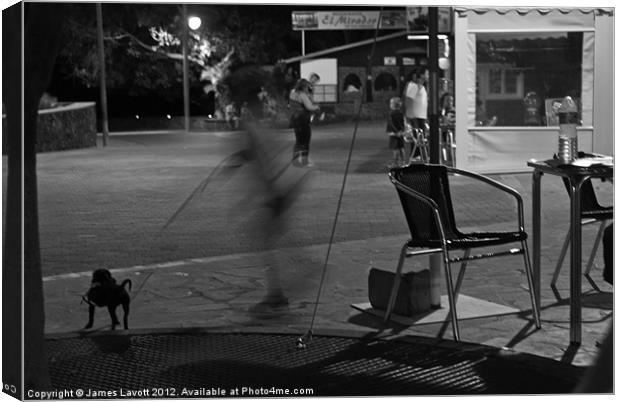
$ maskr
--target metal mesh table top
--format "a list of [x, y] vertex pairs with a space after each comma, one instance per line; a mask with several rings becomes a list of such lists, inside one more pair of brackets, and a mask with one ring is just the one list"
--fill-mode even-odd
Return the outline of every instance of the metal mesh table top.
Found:
[[[166, 333], [117, 333], [49, 338], [46, 342], [53, 386], [57, 388], [72, 389], [114, 390], [110, 397], [119, 397], [118, 390], [135, 390], [156, 388], [174, 389], [174, 395], [159, 395], [166, 397], [205, 397], [223, 391], [227, 397], [233, 389], [265, 389], [274, 391], [303, 389], [306, 396], [450, 395], [477, 394], [542, 394], [571, 392], [585, 369], [549, 359], [486, 346], [411, 336], [384, 338], [316, 334], [305, 348], [297, 348], [295, 334], [252, 332], [175, 331]], [[261, 396], [284, 396], [276, 393]], [[190, 393], [181, 394], [184, 389]]]

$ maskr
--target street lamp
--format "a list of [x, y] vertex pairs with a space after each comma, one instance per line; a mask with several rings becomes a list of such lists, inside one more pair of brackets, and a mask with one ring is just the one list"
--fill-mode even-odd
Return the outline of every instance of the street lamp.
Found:
[[200, 17], [194, 16], [192, 16], [188, 18], [188, 25], [191, 30], [196, 30], [200, 28], [202, 22]]
[[190, 127], [190, 116], [189, 85], [189, 73], [188, 50], [189, 35], [188, 28], [195, 30], [199, 28], [201, 24], [201, 19], [195, 16], [187, 17], [187, 5], [183, 3], [182, 10], [183, 32], [182, 38], [183, 64], [183, 86], [184, 108], [184, 123], [185, 131], [189, 133]]

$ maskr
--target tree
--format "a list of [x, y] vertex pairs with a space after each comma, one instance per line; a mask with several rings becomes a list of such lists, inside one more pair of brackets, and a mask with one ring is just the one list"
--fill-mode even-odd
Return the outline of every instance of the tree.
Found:
[[[184, 21], [181, 20], [181, 4], [127, 4], [111, 3], [103, 5], [107, 84], [110, 89], [122, 89], [132, 96], [155, 93], [171, 100], [178, 96], [182, 77], [181, 63], [182, 59], [181, 38]], [[208, 81], [215, 85], [233, 64], [273, 64], [279, 59], [296, 53], [295, 46], [299, 43], [291, 38], [299, 34], [282, 28], [283, 21], [290, 22], [289, 8], [256, 6], [208, 5], [193, 4], [188, 6], [190, 14], [201, 16], [203, 23], [199, 31], [191, 32], [189, 37], [190, 82], [196, 83]], [[73, 8], [63, 33], [65, 45], [61, 51], [57, 68], [61, 75], [74, 78], [82, 85], [89, 87], [98, 87], [99, 65], [97, 54], [94, 8], [92, 4], [80, 4]]]
[[[16, 78], [21, 76], [22, 67], [21, 62], [21, 5], [17, 4], [3, 11], [2, 41], [3, 69], [3, 101], [6, 112], [6, 135], [8, 147], [8, 164], [5, 223], [2, 278], [2, 319], [4, 328], [2, 341], [3, 357], [3, 382], [9, 386], [13, 385], [18, 389], [22, 389], [21, 375], [22, 361], [21, 351], [22, 331], [22, 301], [23, 295], [21, 287], [21, 257], [23, 234], [21, 229], [22, 205], [22, 153], [21, 149], [22, 113], [21, 107], [22, 101], [21, 82]], [[24, 398], [19, 395], [12, 395], [18, 398]]]
[[[23, 234], [23, 260], [24, 293], [28, 297], [23, 297], [24, 319], [24, 387], [31, 389], [49, 389], [51, 385], [47, 365], [47, 356], [45, 352], [44, 328], [45, 320], [39, 238], [36, 157], [37, 118], [39, 101], [49, 82], [55, 59], [61, 43], [58, 27], [62, 26], [65, 4], [25, 3], [19, 3], [3, 13], [3, 34], [9, 35], [3, 43], [3, 54], [7, 69], [3, 69], [3, 78], [8, 87], [3, 93], [3, 101], [7, 111], [8, 141], [8, 171], [5, 249], [3, 261], [5, 275], [3, 285], [4, 308], [19, 309], [21, 302], [18, 288], [21, 282], [14, 279], [21, 277], [21, 239]], [[23, 44], [16, 40], [21, 30], [22, 11], [24, 13]], [[21, 87], [21, 69], [24, 73], [23, 98], [19, 94]], [[24, 65], [21, 65], [21, 49], [23, 45]], [[22, 151], [21, 144], [22, 124], [24, 134]], [[20, 221], [23, 212], [23, 233]], [[23, 184], [20, 179], [23, 173]]]

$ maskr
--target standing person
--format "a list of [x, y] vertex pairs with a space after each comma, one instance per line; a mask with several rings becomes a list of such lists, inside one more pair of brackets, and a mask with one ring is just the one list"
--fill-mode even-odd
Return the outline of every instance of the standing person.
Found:
[[[311, 95], [315, 94], [314, 93], [314, 86], [320, 82], [320, 77], [316, 72], [315, 74], [314, 72], [310, 74], [308, 80], [310, 84], [310, 86], [309, 90]], [[312, 100], [314, 100], [313, 97]]]
[[[596, 343], [600, 350], [593, 365], [585, 372], [583, 377], [576, 388], [573, 392], [578, 393], [613, 393], [614, 389], [614, 346], [613, 321], [605, 337], [602, 341]], [[613, 223], [605, 228], [603, 239], [603, 250], [604, 264], [603, 277], [606, 282], [613, 286]]]
[[604, 264], [603, 277], [605, 281], [612, 285], [613, 285], [613, 272], [614, 268], [613, 261], [613, 223], [605, 228], [603, 238], [603, 248]]
[[290, 102], [289, 104], [292, 111], [289, 126], [294, 129], [296, 141], [293, 152], [293, 164], [296, 166], [312, 166], [308, 158], [309, 154], [309, 148], [311, 137], [311, 116], [321, 108], [313, 102], [311, 96], [311, 85], [309, 81], [304, 79], [300, 79], [291, 92], [289, 98]]
[[293, 69], [292, 67], [288, 67], [285, 75], [284, 78], [285, 91], [284, 91], [283, 95], [285, 99], [289, 96], [290, 92], [293, 88], [297, 80], [297, 75]]
[[[405, 114], [409, 123], [414, 130], [414, 136], [417, 141], [417, 136], [416, 129], [424, 130], [426, 125], [428, 104], [428, 94], [425, 85], [429, 78], [429, 70], [424, 66], [420, 66], [413, 74], [405, 89], [403, 94], [405, 109]], [[419, 149], [416, 149], [415, 157], [419, 157]]]
[[236, 106], [235, 104], [231, 102], [231, 103], [227, 104], [225, 108], [225, 119], [228, 125], [231, 130], [236, 130], [238, 127], [238, 118], [236, 110]]
[[[310, 93], [310, 97], [313, 102], [315, 102], [314, 96], [314, 92], [315, 86], [316, 85], [320, 82], [320, 76], [316, 73], [312, 72], [309, 76], [308, 80], [310, 84], [310, 88], [309, 89]], [[320, 122], [324, 119], [325, 115], [323, 112], [319, 117]], [[313, 122], [316, 115], [312, 114], [311, 117], [311, 122]]]
[[441, 96], [440, 101], [441, 114], [440, 117], [440, 125], [447, 129], [454, 130], [455, 122], [455, 114], [454, 97], [451, 93], [447, 92]]
[[397, 97], [390, 98], [390, 114], [388, 118], [386, 131], [389, 136], [388, 146], [392, 151], [393, 157], [392, 166], [396, 167], [405, 163], [405, 157], [404, 138], [403, 138], [405, 126], [404, 125], [404, 116], [402, 112], [402, 103], [401, 99]]

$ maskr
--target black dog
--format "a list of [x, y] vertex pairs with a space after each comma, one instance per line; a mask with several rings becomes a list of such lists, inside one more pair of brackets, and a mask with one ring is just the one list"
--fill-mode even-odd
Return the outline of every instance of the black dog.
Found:
[[93, 272], [91, 286], [87, 293], [82, 299], [89, 304], [89, 320], [84, 329], [88, 329], [93, 326], [95, 306], [102, 307], [107, 306], [112, 322], [112, 329], [115, 329], [120, 323], [116, 314], [116, 309], [118, 305], [122, 306], [124, 312], [123, 323], [125, 329], [128, 329], [128, 319], [130, 299], [129, 293], [125, 288], [126, 284], [131, 291], [131, 282], [128, 278], [118, 285], [108, 269], [98, 269]]

